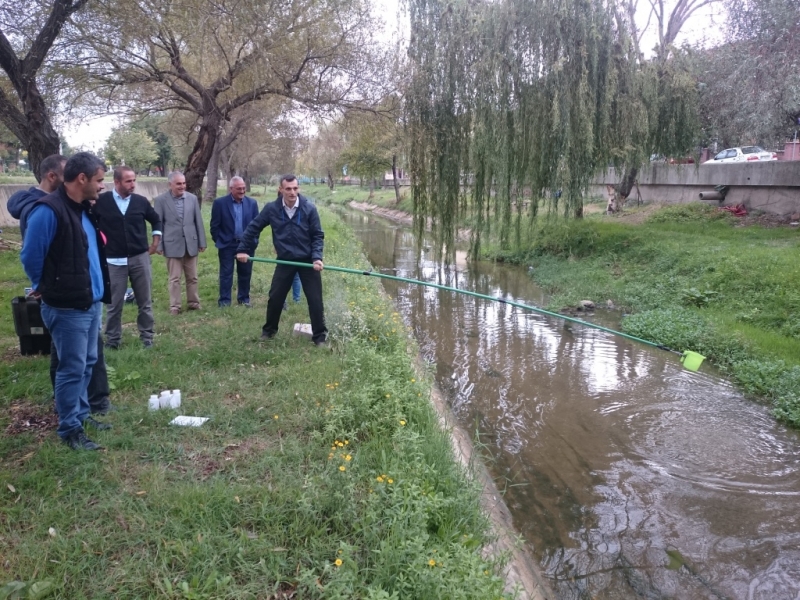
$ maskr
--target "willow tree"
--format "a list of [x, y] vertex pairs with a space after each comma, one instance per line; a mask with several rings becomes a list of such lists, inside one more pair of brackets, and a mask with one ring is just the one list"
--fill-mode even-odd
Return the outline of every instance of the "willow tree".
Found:
[[632, 37], [624, 10], [605, 0], [501, 0], [497, 2], [410, 0], [411, 32], [410, 56], [413, 69], [407, 104], [410, 132], [412, 191], [417, 228], [431, 225], [441, 247], [452, 247], [457, 223], [468, 216], [473, 223], [471, 252], [477, 255], [483, 234], [494, 233], [506, 249], [519, 240], [523, 215], [535, 217], [544, 204], [550, 212], [581, 218], [584, 195], [592, 176], [612, 165], [621, 169], [642, 163], [654, 152], [668, 153], [691, 146], [694, 121], [694, 82], [669, 60], [644, 62]]
[[380, 60], [373, 57], [379, 47], [371, 37], [375, 27], [365, 0], [168, 0], [94, 0], [89, 11], [76, 20], [76, 37], [86, 44], [77, 61], [88, 75], [93, 95], [112, 106], [140, 110], [185, 112], [194, 116], [194, 143], [185, 168], [187, 187], [197, 194], [224, 123], [246, 105], [271, 96], [314, 109], [371, 105], [380, 91]]

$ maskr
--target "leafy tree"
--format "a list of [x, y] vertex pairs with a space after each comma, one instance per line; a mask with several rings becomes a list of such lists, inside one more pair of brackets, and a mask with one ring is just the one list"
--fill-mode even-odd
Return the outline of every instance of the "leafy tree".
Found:
[[104, 153], [105, 159], [116, 165], [128, 165], [138, 172], [148, 167], [158, 159], [157, 143], [144, 131], [126, 126], [114, 130], [109, 137]]
[[567, 0], [557, 3], [537, 3], [526, 0], [504, 0], [493, 2], [410, 0], [412, 81], [406, 98], [409, 127], [410, 167], [416, 227], [421, 230], [430, 223], [441, 246], [452, 248], [460, 217], [473, 216], [472, 254], [478, 254], [482, 234], [495, 232], [504, 248], [520, 239], [523, 207], [529, 204], [531, 217], [536, 216], [540, 203], [567, 216], [582, 217], [583, 196], [592, 175], [612, 165], [627, 171], [623, 186], [633, 186], [637, 168], [655, 152], [671, 155], [691, 149], [695, 131], [696, 86], [674, 48], [668, 47], [653, 60], [644, 60], [626, 13], [603, 0]]
[[717, 140], [724, 147], [757, 142], [767, 147], [782, 146], [783, 142], [791, 138], [797, 129], [800, 116], [800, 51], [800, 4], [794, 0], [743, 0], [727, 3], [729, 18], [726, 44], [698, 56], [698, 78], [702, 83], [703, 123], [708, 140]]
[[88, 0], [53, 0], [52, 2], [36, 1], [23, 4], [7, 2], [0, 7], [0, 66], [7, 76], [7, 86], [0, 85], [0, 120], [20, 141], [28, 151], [30, 168], [38, 179], [40, 160], [59, 151], [59, 137], [51, 122], [50, 113], [40, 87], [39, 79], [44, 61], [59, 36], [66, 21], [86, 4]]
[[153, 162], [159, 167], [162, 175], [166, 175], [169, 170], [169, 164], [173, 151], [171, 142], [169, 137], [162, 129], [164, 122], [168, 117], [163, 114], [146, 114], [130, 122], [131, 129], [135, 131], [143, 131], [155, 142], [157, 157]]
[[224, 123], [236, 110], [265, 97], [278, 97], [315, 109], [343, 106], [371, 106], [380, 90], [380, 62], [372, 58], [374, 25], [364, 0], [301, 0], [288, 4], [273, 0], [220, 0], [212, 3], [205, 0], [97, 0], [91, 13], [86, 13], [78, 22], [80, 34], [90, 45], [81, 63], [95, 85], [95, 92], [110, 102], [146, 106], [155, 111], [171, 110], [189, 113], [193, 118], [193, 144], [185, 169], [188, 189], [197, 194]]

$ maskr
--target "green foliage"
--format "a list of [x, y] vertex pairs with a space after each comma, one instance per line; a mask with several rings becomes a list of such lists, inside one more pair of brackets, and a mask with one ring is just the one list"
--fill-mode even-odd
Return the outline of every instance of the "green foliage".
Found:
[[55, 586], [49, 581], [45, 580], [26, 583], [18, 581], [13, 581], [1, 586], [0, 587], [0, 600], [38, 600], [43, 599], [49, 596], [55, 591]]
[[705, 290], [701, 291], [693, 287], [692, 288], [681, 290], [681, 296], [682, 302], [686, 305], [701, 307], [706, 305], [718, 298], [719, 294], [712, 290]]
[[720, 210], [716, 207], [701, 203], [695, 202], [689, 202], [665, 207], [655, 213], [648, 218], [648, 223], [704, 223], [716, 220], [732, 223], [733, 218], [728, 212]]
[[560, 3], [535, 3], [528, 0], [508, 0], [486, 3], [416, 0], [410, 3], [412, 79], [406, 102], [411, 141], [410, 167], [416, 227], [419, 231], [431, 224], [438, 243], [452, 248], [460, 218], [472, 219], [472, 255], [478, 255], [485, 236], [503, 251], [520, 248], [526, 217], [535, 217], [543, 205], [550, 213], [579, 218], [583, 213], [583, 198], [591, 176], [609, 167], [636, 168], [657, 151], [669, 156], [688, 151], [694, 145], [696, 86], [679, 51], [666, 52], [653, 61], [643, 61], [625, 27], [620, 27], [615, 5], [596, 0], [570, 0]]
[[111, 133], [104, 151], [105, 158], [113, 165], [126, 165], [131, 167], [137, 172], [148, 167], [155, 162], [158, 156], [156, 143], [146, 131], [122, 126]]

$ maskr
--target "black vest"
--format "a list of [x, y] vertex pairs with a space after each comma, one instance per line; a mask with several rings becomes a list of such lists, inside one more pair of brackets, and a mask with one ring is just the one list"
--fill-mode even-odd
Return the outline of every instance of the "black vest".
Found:
[[[88, 239], [82, 225], [82, 214], [88, 211], [88, 202], [78, 204], [70, 200], [63, 186], [54, 192], [40, 199], [36, 204], [45, 204], [54, 211], [57, 221], [57, 229], [45, 259], [41, 279], [37, 288], [46, 304], [56, 308], [72, 308], [85, 310], [91, 307], [94, 301], [89, 266], [89, 246]], [[103, 279], [104, 293], [103, 301], [110, 301], [110, 284], [102, 239], [97, 228], [96, 220], [89, 214], [95, 229]]]

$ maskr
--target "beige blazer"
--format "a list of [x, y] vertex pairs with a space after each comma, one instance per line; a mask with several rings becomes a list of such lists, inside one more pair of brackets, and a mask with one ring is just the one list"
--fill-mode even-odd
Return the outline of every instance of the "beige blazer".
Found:
[[182, 258], [187, 254], [191, 256], [197, 256], [200, 248], [207, 248], [206, 237], [199, 203], [196, 196], [188, 192], [184, 192], [184, 213], [183, 224], [180, 223], [171, 192], [167, 191], [154, 199], [154, 207], [162, 221], [162, 236], [159, 248], [167, 258]]

